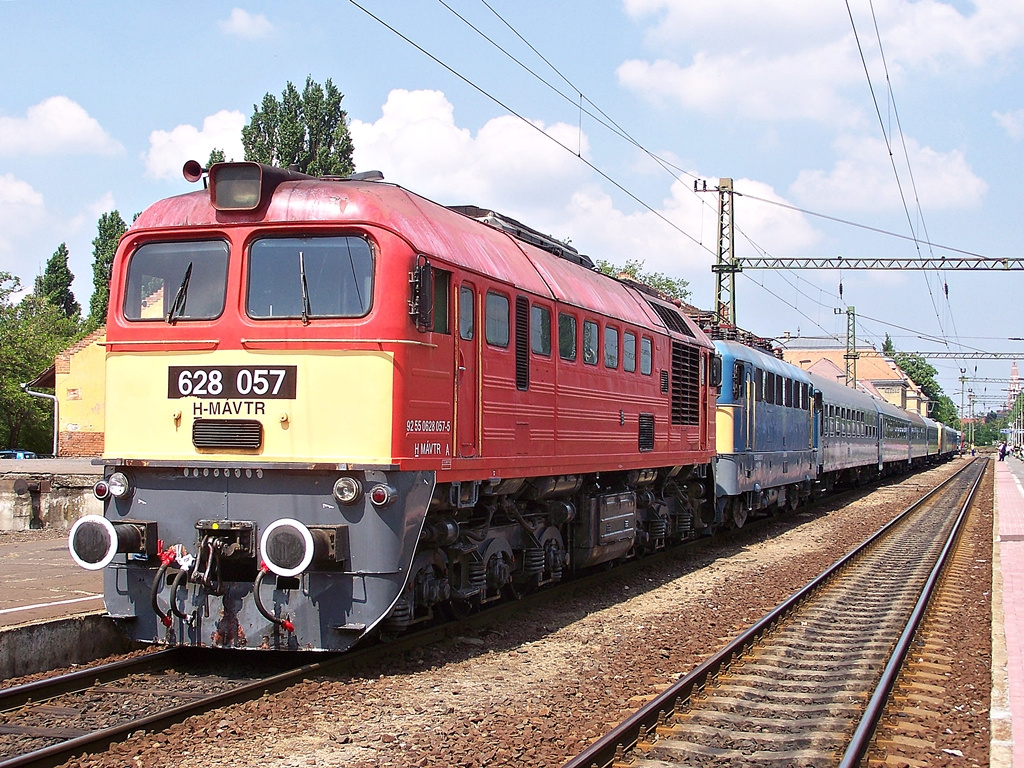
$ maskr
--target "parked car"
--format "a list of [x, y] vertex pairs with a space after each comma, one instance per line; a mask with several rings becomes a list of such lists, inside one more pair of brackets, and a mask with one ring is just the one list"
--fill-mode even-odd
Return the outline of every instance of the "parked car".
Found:
[[0, 449], [0, 460], [5, 459], [33, 459], [37, 458], [37, 454], [31, 451], [22, 449]]

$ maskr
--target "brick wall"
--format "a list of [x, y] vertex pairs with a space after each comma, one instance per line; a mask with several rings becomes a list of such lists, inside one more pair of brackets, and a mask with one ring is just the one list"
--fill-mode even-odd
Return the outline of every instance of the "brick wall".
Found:
[[93, 432], [69, 432], [61, 431], [59, 437], [59, 456], [64, 457], [90, 457], [102, 455], [104, 446], [104, 434]]

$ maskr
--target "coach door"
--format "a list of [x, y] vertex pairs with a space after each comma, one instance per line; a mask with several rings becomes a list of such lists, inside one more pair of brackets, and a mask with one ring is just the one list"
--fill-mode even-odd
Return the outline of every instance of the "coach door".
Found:
[[460, 285], [457, 306], [458, 339], [457, 348], [455, 397], [456, 401], [456, 430], [457, 451], [458, 457], [475, 457], [478, 453], [479, 346], [482, 329], [478, 327], [479, 314], [477, 310], [478, 298], [475, 286], [467, 281]]

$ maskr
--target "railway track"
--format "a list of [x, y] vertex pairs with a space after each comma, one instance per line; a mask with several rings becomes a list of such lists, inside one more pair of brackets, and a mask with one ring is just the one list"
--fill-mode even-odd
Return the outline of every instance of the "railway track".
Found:
[[154, 731], [217, 707], [260, 696], [322, 671], [338, 659], [336, 654], [312, 663], [301, 663], [307, 656], [277, 657], [270, 663], [265, 658], [257, 669], [254, 659], [225, 658], [223, 654], [197, 653], [188, 649], [174, 648], [0, 690], [0, 767], [57, 765], [78, 754], [97, 751], [140, 730]]
[[[727, 546], [731, 538], [749, 536], [769, 521], [757, 520], [740, 531], [732, 531], [713, 538], [693, 541], [609, 571], [599, 571], [454, 622], [409, 633], [390, 643], [366, 647], [340, 655], [294, 653], [277, 655], [220, 653], [206, 649], [173, 648], [24, 685], [0, 689], [0, 768], [31, 765], [58, 765], [76, 755], [96, 752], [139, 731], [156, 732], [194, 715], [273, 692], [310, 677], [333, 675], [389, 655], [472, 632], [476, 629], [526, 614], [543, 602], [590, 590], [601, 583], [622, 578], [630, 568], [643, 568], [655, 560]], [[211, 665], [224, 667], [211, 671]]]
[[567, 764], [564, 768], [586, 768], [628, 765], [632, 768], [667, 768], [686, 765], [855, 766], [862, 760], [943, 565], [950, 554], [988, 460], [976, 460], [961, 470], [767, 616]]

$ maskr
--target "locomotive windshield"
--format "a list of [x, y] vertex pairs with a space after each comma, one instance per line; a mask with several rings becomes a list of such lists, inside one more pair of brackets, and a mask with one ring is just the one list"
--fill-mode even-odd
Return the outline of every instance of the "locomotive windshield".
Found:
[[166, 321], [213, 319], [219, 316], [224, 308], [229, 246], [226, 241], [210, 241], [169, 242], [144, 244], [135, 251], [130, 260], [123, 308], [126, 319], [133, 321]]
[[371, 305], [373, 282], [373, 253], [366, 239], [352, 236], [327, 236], [298, 238], [268, 238], [255, 241], [250, 248], [248, 282], [247, 313], [252, 318], [302, 318], [304, 322], [316, 317], [360, 317], [368, 313]]

